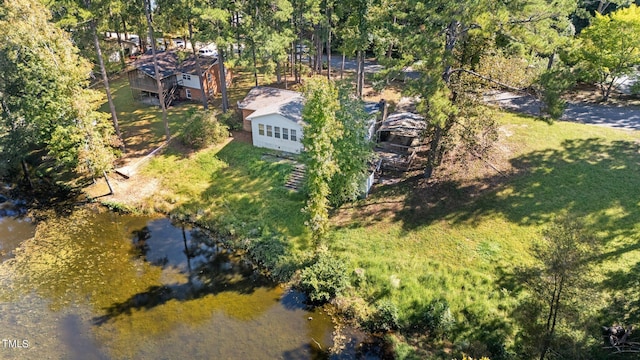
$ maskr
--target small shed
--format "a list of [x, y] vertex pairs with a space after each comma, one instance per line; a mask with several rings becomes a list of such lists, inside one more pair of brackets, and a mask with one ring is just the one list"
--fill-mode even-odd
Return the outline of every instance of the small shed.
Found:
[[409, 112], [397, 112], [389, 115], [382, 123], [378, 130], [377, 129], [379, 142], [385, 142], [407, 147], [413, 147], [421, 145], [421, 135], [426, 130], [427, 124], [423, 116]]

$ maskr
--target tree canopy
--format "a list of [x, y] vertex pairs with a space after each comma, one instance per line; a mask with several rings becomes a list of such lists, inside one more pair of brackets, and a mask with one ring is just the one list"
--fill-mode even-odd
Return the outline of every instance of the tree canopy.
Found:
[[594, 80], [599, 86], [603, 101], [607, 101], [612, 90], [616, 88], [618, 80], [623, 76], [633, 73], [636, 65], [640, 64], [640, 7], [632, 4], [630, 7], [621, 9], [607, 15], [597, 14], [590, 25], [582, 31], [579, 37], [579, 43], [577, 53], [580, 69], [584, 78]]
[[113, 156], [111, 150], [113, 129], [104, 114], [96, 111], [102, 95], [87, 88], [91, 68], [89, 62], [79, 56], [78, 51], [69, 38], [68, 34], [50, 22], [47, 16], [48, 12], [39, 2], [30, 0], [4, 1], [0, 11], [0, 24], [5, 36], [0, 45], [0, 136], [1, 151], [7, 162], [2, 165], [5, 170], [13, 169], [26, 159], [32, 151], [43, 149], [51, 155], [58, 165], [68, 168], [85, 168], [98, 173], [109, 168]]

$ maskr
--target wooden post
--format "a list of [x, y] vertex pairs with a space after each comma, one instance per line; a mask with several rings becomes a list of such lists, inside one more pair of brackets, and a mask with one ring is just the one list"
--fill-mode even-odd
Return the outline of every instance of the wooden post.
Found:
[[103, 171], [103, 175], [106, 181], [106, 183], [109, 189], [109, 194], [107, 195], [113, 195], [114, 193], [113, 189], [111, 185], [107, 175], [105, 171]]

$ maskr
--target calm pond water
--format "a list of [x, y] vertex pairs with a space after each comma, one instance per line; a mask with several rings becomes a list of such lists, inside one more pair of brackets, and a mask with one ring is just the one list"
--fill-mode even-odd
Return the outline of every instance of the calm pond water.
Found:
[[39, 223], [36, 229], [28, 220], [4, 216], [0, 221], [0, 243], [4, 255], [0, 268], [0, 359], [306, 359], [327, 358], [326, 350], [330, 348], [333, 326], [330, 318], [319, 310], [309, 311], [303, 303], [304, 295], [289, 291], [259, 275], [239, 254], [226, 250], [197, 229], [172, 224], [169, 219], [117, 214], [84, 208], [67, 215], [58, 215], [52, 220]]
[[10, 258], [14, 249], [25, 239], [32, 238], [35, 232], [35, 227], [30, 218], [23, 216], [27, 209], [20, 202], [16, 203], [11, 201], [2, 195], [0, 195], [0, 262]]

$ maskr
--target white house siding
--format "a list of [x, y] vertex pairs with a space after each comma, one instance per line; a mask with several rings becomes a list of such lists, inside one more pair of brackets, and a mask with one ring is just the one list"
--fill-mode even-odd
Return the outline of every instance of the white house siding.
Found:
[[[177, 74], [178, 78], [178, 82], [182, 82], [183, 86], [196, 89], [200, 89], [200, 85], [199, 78], [197, 75], [189, 74], [179, 73]], [[187, 79], [185, 79], [185, 75], [187, 75]]]
[[[267, 115], [250, 118], [251, 122], [253, 145], [255, 146], [293, 153], [299, 153], [303, 150], [303, 146], [301, 142], [302, 130], [302, 126], [278, 114], [269, 114]], [[297, 137], [296, 141], [291, 141], [291, 130], [295, 130]], [[288, 140], [283, 139], [283, 129], [288, 129]], [[264, 125], [264, 135], [260, 135], [259, 128], [260, 124]], [[279, 128], [280, 139], [275, 137], [275, 127]], [[267, 126], [271, 126], [271, 136], [268, 137]]]

